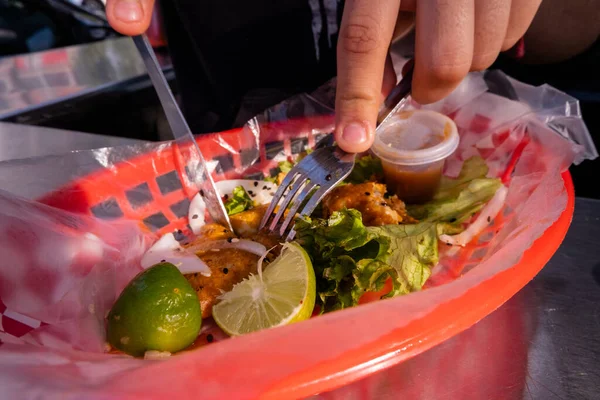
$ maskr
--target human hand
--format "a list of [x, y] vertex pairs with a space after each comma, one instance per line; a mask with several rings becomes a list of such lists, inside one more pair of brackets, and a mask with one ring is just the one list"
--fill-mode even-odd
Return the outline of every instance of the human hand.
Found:
[[388, 52], [399, 11], [415, 11], [416, 22], [415, 62], [411, 96], [422, 105], [437, 101], [449, 94], [459, 84], [469, 71], [486, 69], [493, 63], [500, 52], [510, 49], [525, 33], [531, 23], [542, 0], [346, 0], [337, 48], [337, 64], [338, 71], [336, 105], [336, 141], [341, 148], [349, 152], [365, 152], [372, 144], [378, 110], [383, 98], [395, 84], [396, 78]]
[[154, 4], [154, 0], [106, 0], [106, 14], [109, 22], [113, 29], [124, 35], [133, 36], [143, 34], [148, 28], [150, 24], [152, 16]]

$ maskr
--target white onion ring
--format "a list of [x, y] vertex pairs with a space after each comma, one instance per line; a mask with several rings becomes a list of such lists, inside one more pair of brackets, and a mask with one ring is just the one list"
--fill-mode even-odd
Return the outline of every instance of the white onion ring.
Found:
[[205, 276], [211, 276], [211, 271], [207, 264], [199, 258], [192, 252], [188, 251], [181, 246], [172, 233], [170, 233], [161, 237], [143, 256], [141, 262], [142, 268], [147, 269], [161, 262], [168, 262], [176, 266], [182, 274], [200, 273]]
[[188, 223], [193, 233], [198, 234], [206, 222], [205, 219], [206, 205], [203, 199], [198, 192], [191, 201], [188, 212]]
[[228, 249], [230, 248], [242, 250], [249, 252], [258, 256], [263, 256], [267, 251], [265, 246], [257, 242], [244, 239], [234, 239], [227, 240], [209, 241], [187, 247], [186, 250], [194, 252], [207, 251], [214, 249]]
[[508, 190], [505, 186], [501, 186], [496, 192], [492, 199], [486, 205], [473, 223], [469, 225], [467, 229], [460, 233], [452, 236], [444, 234], [439, 237], [442, 242], [455, 246], [464, 246], [474, 239], [473, 238], [483, 231], [488, 224], [490, 220], [494, 219], [502, 209], [504, 205], [508, 192]]

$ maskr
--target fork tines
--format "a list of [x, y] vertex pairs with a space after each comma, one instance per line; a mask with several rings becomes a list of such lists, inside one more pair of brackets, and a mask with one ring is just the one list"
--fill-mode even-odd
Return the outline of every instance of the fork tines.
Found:
[[292, 224], [297, 214], [303, 216], [310, 215], [322, 199], [340, 182], [348, 176], [354, 167], [355, 155], [346, 153], [337, 147], [324, 147], [316, 150], [303, 159], [286, 175], [278, 189], [261, 222], [260, 229], [266, 228], [273, 233], [277, 233], [288, 241], [293, 239], [295, 232]]

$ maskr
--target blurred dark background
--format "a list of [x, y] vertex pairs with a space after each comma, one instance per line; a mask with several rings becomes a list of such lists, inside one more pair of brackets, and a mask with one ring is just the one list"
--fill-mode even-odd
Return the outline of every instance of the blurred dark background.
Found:
[[[68, 82], [73, 69], [100, 67], [103, 53], [92, 52], [84, 57], [89, 64], [79, 66], [67, 65], [67, 70], [53, 70], [39, 82], [38, 77], [24, 78], [25, 71], [15, 78], [15, 71], [36, 70], [27, 57], [46, 50], [66, 48], [70, 46], [89, 46], [121, 37], [101, 19], [103, 7], [99, 0], [0, 0], [0, 120], [93, 133], [149, 140], [169, 139], [169, 130], [155, 94], [148, 79], [142, 76], [128, 76], [113, 85], [102, 84], [89, 91], [89, 87], [77, 88], [77, 96], [69, 95], [59, 102], [35, 100], [34, 94], [46, 99], [57, 91], [52, 82]], [[213, 32], [214, 38], [193, 44], [177, 41], [179, 59], [185, 58], [183, 47], [196, 54], [189, 59], [202, 59], [202, 65], [180, 62], [178, 71], [172, 69], [160, 7], [156, 9], [149, 36], [164, 64], [164, 70], [177, 96], [182, 94], [175, 82], [175, 74], [192, 74], [203, 89], [194, 94], [193, 107], [204, 110], [200, 124], [205, 123], [206, 130], [223, 129], [242, 122], [254, 111], [267, 108], [300, 91], [309, 90], [328, 79], [335, 72], [335, 62], [326, 37], [335, 38], [335, 32], [329, 32], [320, 38], [321, 58], [315, 59], [308, 48], [285, 46], [295, 38], [281, 37], [276, 28], [289, 27], [302, 17], [311, 24], [306, 0], [290, 0], [290, 11], [275, 7], [264, 13], [253, 13], [250, 5], [239, 14], [247, 17], [239, 24], [223, 24], [223, 18], [212, 18], [203, 11], [218, 13], [213, 4], [198, 12], [204, 37]], [[518, 80], [535, 85], [548, 84], [579, 99], [584, 119], [596, 143], [600, 148], [600, 79], [597, 74], [600, 58], [600, 46], [598, 41], [587, 51], [565, 62], [543, 65], [525, 64], [503, 53], [492, 67], [500, 69]], [[577, 196], [600, 198], [600, 186], [595, 183], [600, 173], [600, 162], [596, 160], [572, 167]], [[284, 73], [273, 67], [260, 69], [252, 65], [252, 57], [263, 59], [275, 58], [288, 67]], [[259, 49], [249, 48], [250, 40], [259, 41], [264, 39], [264, 46]], [[186, 28], [183, 23], [181, 27], [171, 25], [166, 32], [173, 36], [173, 31]], [[18, 95], [17, 91], [24, 82], [28, 97]], [[176, 12], [172, 2], [163, 10], [168, 15]], [[302, 52], [302, 63], [292, 62], [296, 52]], [[13, 111], [21, 106], [21, 111], [2, 114], [2, 109]], [[311, 28], [298, 25], [296, 31]], [[112, 79], [110, 71], [102, 79]], [[270, 76], [279, 84], [274, 88]], [[129, 66], [132, 71], [140, 66]], [[317, 70], [322, 75], [314, 76]]]

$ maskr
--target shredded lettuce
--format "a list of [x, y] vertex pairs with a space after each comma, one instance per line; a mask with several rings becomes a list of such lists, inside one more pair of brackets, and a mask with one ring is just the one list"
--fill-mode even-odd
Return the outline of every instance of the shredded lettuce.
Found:
[[443, 177], [438, 191], [432, 200], [424, 204], [407, 206], [407, 210], [410, 215], [420, 221], [435, 222], [444, 222], [454, 224], [459, 224], [467, 220], [476, 213], [480, 211], [502, 185], [501, 180], [496, 178], [487, 178], [488, 168], [484, 160], [480, 157], [474, 157], [465, 161], [458, 177], [454, 178]]
[[295, 163], [287, 160], [278, 163], [277, 171], [273, 176], [267, 177], [264, 179], [265, 181], [277, 184], [278, 182], [278, 177], [280, 173], [286, 173], [286, 174], [294, 167]]
[[278, 164], [279, 170], [280, 172], [287, 173], [292, 169], [295, 164], [293, 162], [289, 161], [285, 160], [287, 161], [283, 161]]
[[380, 227], [364, 227], [360, 212], [352, 209], [346, 209], [333, 213], [329, 219], [303, 217], [296, 222], [297, 239], [310, 255], [314, 265], [317, 278], [317, 289], [322, 312], [333, 311], [357, 305], [360, 298], [366, 292], [380, 291], [387, 279], [392, 278], [393, 288], [386, 298], [420, 290], [430, 275], [431, 269], [438, 261], [437, 237], [437, 228], [435, 223], [425, 223], [413, 225], [392, 225]]
[[254, 207], [254, 202], [242, 186], [238, 186], [233, 189], [232, 196], [224, 203], [228, 215], [232, 215], [237, 214], [250, 209]]

